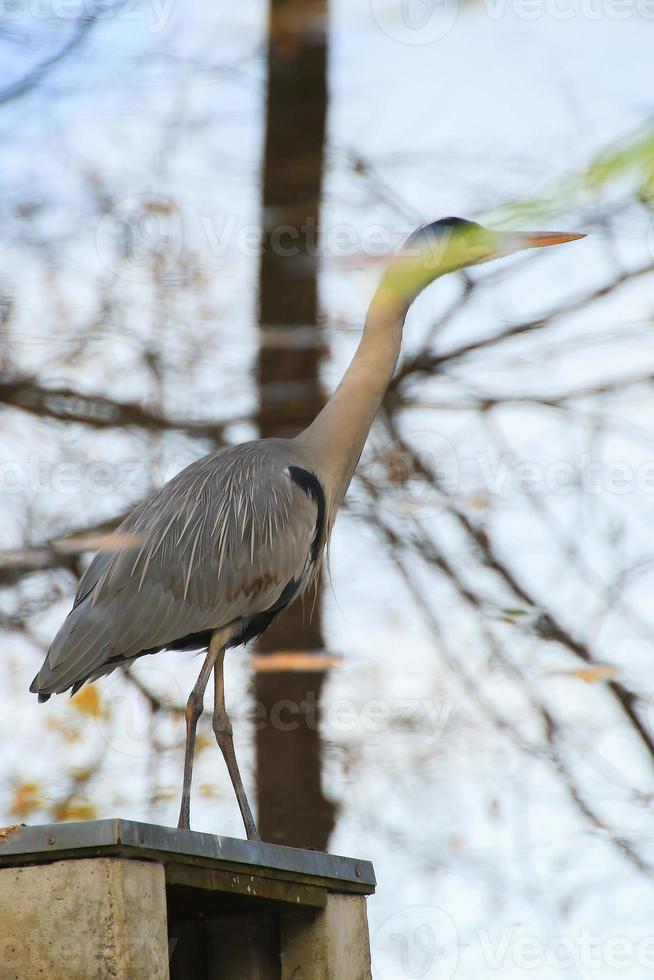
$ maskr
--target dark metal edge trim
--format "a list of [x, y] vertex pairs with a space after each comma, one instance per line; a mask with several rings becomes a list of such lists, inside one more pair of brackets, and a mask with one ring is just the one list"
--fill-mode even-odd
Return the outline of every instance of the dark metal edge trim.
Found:
[[0, 867], [32, 862], [63, 859], [74, 856], [69, 852], [92, 851], [98, 855], [111, 851], [135, 858], [144, 856], [165, 861], [174, 858], [177, 863], [184, 863], [184, 858], [190, 859], [189, 863], [206, 863], [208, 867], [214, 862], [261, 870], [276, 871], [304, 878], [319, 879], [321, 885], [331, 891], [355, 891], [368, 894], [374, 891], [376, 881], [371, 862], [321, 852], [181, 830], [116, 818], [23, 827], [7, 835], [6, 842], [0, 844]]

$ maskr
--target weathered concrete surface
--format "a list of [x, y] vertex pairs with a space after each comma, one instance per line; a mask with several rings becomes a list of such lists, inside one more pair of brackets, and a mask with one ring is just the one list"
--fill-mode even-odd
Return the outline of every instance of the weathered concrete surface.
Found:
[[328, 895], [326, 908], [318, 912], [288, 913], [282, 917], [281, 926], [281, 980], [370, 980], [371, 974], [369, 939], [365, 896], [332, 894]]
[[164, 867], [156, 863], [110, 857], [59, 861], [45, 865], [0, 869], [0, 980], [138, 980], [169, 980]]
[[0, 836], [0, 980], [233, 980], [371, 980], [365, 896], [375, 890], [374, 872], [369, 862], [132, 822], [113, 819], [10, 829]]

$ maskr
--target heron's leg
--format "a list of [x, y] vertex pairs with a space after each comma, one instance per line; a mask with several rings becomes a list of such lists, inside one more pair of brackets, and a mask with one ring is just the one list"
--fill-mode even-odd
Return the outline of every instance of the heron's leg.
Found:
[[222, 651], [223, 637], [217, 630], [212, 635], [207, 655], [205, 659], [197, 681], [190, 695], [185, 709], [186, 733], [183, 785], [180, 812], [178, 824], [179, 829], [190, 829], [190, 801], [192, 774], [197, 723], [203, 711], [205, 690], [216, 659]]
[[232, 728], [225, 706], [223, 668], [225, 650], [222, 648], [214, 664], [214, 698], [213, 729], [219, 746], [225, 760], [238, 803], [248, 839], [257, 841], [261, 839], [256, 826], [242, 782], [234, 750]]

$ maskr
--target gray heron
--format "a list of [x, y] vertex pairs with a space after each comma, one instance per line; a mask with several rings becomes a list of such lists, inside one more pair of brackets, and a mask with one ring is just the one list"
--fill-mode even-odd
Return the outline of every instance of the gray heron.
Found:
[[76, 692], [81, 686], [139, 658], [163, 650], [208, 650], [185, 710], [186, 738], [179, 829], [190, 828], [190, 796], [196, 730], [209, 678], [214, 677], [213, 729], [228, 770], [249, 839], [260, 839], [239, 773], [224, 695], [223, 664], [226, 650], [257, 637], [317, 576], [337, 512], [350, 483], [374, 419], [397, 364], [406, 313], [417, 296], [440, 275], [526, 249], [575, 241], [584, 235], [552, 232], [533, 233], [495, 232], [459, 218], [445, 218], [417, 229], [390, 261], [371, 302], [357, 350], [338, 387], [312, 423], [294, 439], [271, 438], [223, 448], [192, 463], [148, 499], [136, 506], [116, 531], [115, 540], [95, 556], [80, 581], [72, 609], [57, 634], [30, 689], [44, 702], [54, 693]]

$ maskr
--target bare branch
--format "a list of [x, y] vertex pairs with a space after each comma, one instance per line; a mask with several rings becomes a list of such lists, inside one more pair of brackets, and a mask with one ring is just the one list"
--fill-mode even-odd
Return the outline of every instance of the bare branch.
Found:
[[35, 378], [25, 376], [13, 378], [0, 378], [0, 403], [40, 417], [83, 424], [96, 429], [136, 427], [159, 432], [177, 431], [193, 437], [210, 439], [217, 445], [222, 445], [225, 427], [242, 419], [232, 419], [221, 421], [198, 421], [187, 419], [171, 419], [147, 409], [135, 402], [119, 402], [104, 396], [86, 395], [67, 387], [49, 388], [41, 386]]
[[562, 317], [577, 312], [610, 295], [626, 283], [635, 281], [644, 276], [654, 273], [654, 263], [649, 263], [636, 269], [622, 272], [607, 283], [598, 288], [562, 305], [544, 316], [516, 324], [498, 333], [471, 341], [441, 353], [432, 353], [425, 349], [399, 367], [389, 389], [391, 392], [400, 386], [409, 377], [416, 374], [426, 374], [436, 372], [445, 364], [450, 364], [472, 353], [493, 347], [507, 340], [526, 335], [543, 329]]
[[75, 30], [60, 49], [33, 67], [23, 76], [0, 91], [0, 105], [10, 101], [14, 101], [30, 92], [62, 61], [83, 42], [97, 19], [98, 13], [93, 14], [86, 14], [78, 19]]

